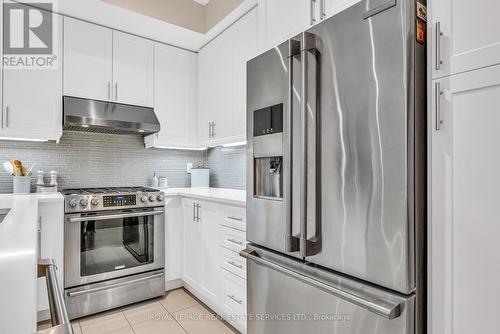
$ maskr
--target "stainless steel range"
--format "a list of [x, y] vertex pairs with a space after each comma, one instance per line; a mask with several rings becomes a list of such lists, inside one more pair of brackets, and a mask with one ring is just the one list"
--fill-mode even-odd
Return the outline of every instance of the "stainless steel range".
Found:
[[165, 290], [164, 267], [164, 193], [155, 189], [141, 187], [68, 189], [62, 191], [65, 198], [64, 282], [66, 303], [69, 317], [72, 319], [147, 299], [163, 295]]

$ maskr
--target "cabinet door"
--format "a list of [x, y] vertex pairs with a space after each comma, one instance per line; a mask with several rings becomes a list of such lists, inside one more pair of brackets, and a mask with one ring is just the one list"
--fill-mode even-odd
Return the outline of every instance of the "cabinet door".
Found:
[[[52, 69], [3, 69], [3, 106], [4, 110], [3, 127], [0, 132], [2, 137], [24, 138], [50, 140], [59, 140], [62, 134], [62, 65], [60, 61], [56, 68]], [[58, 56], [62, 56], [62, 20], [61, 16], [55, 16], [55, 23], [59, 24], [58, 31], [58, 40], [55, 44], [60, 48], [54, 53]]]
[[64, 95], [80, 97], [101, 100], [109, 100], [111, 96], [112, 72], [112, 45], [113, 41], [111, 29], [70, 18], [64, 17]]
[[201, 268], [200, 289], [202, 294], [216, 305], [218, 303], [220, 283], [219, 274], [219, 243], [218, 245], [219, 236], [218, 229], [220, 216], [219, 212], [219, 208], [216, 203], [206, 202], [199, 202], [200, 207], [199, 212], [200, 221], [199, 221], [201, 245]]
[[[431, 208], [430, 237], [431, 309], [430, 318], [432, 333], [454, 334], [479, 333], [492, 333], [497, 331], [497, 302], [500, 298], [500, 290], [493, 288], [497, 285], [500, 274], [500, 255], [498, 213], [500, 178], [498, 174], [500, 167], [500, 157], [498, 153], [500, 114], [498, 107], [500, 103], [500, 65], [434, 81], [434, 90], [431, 113], [428, 119], [432, 119], [431, 168]], [[436, 126], [438, 118], [443, 121], [438, 131]], [[472, 317], [471, 310], [481, 310]]]
[[199, 286], [200, 268], [202, 253], [201, 254], [202, 248], [200, 244], [199, 231], [198, 223], [195, 218], [195, 209], [193, 200], [183, 199], [183, 219], [184, 223], [183, 230], [183, 280], [188, 284], [198, 290]]
[[320, 20], [324, 20], [334, 15], [355, 4], [362, 0], [317, 0], [320, 1]]
[[247, 84], [246, 79], [246, 62], [256, 56], [257, 52], [257, 24], [258, 26], [257, 8], [255, 8], [242, 18], [232, 27], [233, 41], [233, 95], [233, 105], [232, 109], [233, 115], [233, 124], [230, 135], [235, 136], [241, 136], [241, 139], [246, 138], [246, 88]]
[[440, 0], [431, 2], [430, 39], [431, 39], [433, 79], [451, 74], [459, 73], [500, 63], [500, 22], [497, 15], [500, 10], [500, 1], [482, 0], [473, 1], [461, 0]]
[[259, 19], [260, 31], [260, 35], [264, 42], [264, 49], [269, 49], [306, 29], [311, 25], [317, 22], [317, 5], [316, 1], [308, 0], [258, 0], [259, 15], [263, 20]]
[[194, 119], [193, 115], [192, 90], [193, 83], [195, 76], [195, 67], [196, 55], [190, 52], [184, 51], [161, 44], [155, 42], [154, 101], [154, 108], [161, 125], [161, 131], [157, 134], [158, 138], [157, 143], [161, 146], [190, 146], [192, 134], [191, 124]]
[[[198, 108], [199, 118], [199, 135], [200, 141], [209, 143], [228, 136], [231, 132], [232, 122], [232, 53], [233, 53], [231, 28], [223, 33], [200, 51], [199, 56], [199, 104]], [[209, 122], [215, 123], [212, 132], [212, 136], [209, 135]]]
[[120, 103], [153, 107], [153, 65], [154, 53], [153, 42], [139, 37], [117, 31], [113, 31], [113, 79], [114, 83], [113, 92], [113, 99]]
[[181, 198], [176, 196], [177, 197], [165, 197], [165, 267], [167, 288], [169, 288], [168, 282], [180, 279], [182, 279], [183, 265], [182, 258], [183, 260], [183, 226], [185, 225], [183, 221], [183, 207]]

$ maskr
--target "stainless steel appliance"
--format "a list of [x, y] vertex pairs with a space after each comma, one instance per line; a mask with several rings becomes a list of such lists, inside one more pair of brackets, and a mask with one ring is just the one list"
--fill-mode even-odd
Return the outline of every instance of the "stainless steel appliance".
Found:
[[[425, 18], [422, 11], [425, 1], [403, 0], [364, 0], [248, 62], [247, 73], [247, 238], [252, 244], [240, 254], [247, 258], [248, 333], [322, 333], [349, 334], [360, 333], [409, 334], [425, 332], [426, 278], [426, 65]], [[271, 181], [278, 170], [280, 175], [279, 181]], [[283, 320], [278, 315], [290, 316]]]
[[67, 189], [63, 191], [65, 198], [64, 282], [65, 298], [68, 314], [71, 319], [102, 311], [143, 300], [163, 295], [165, 290], [164, 267], [164, 193], [155, 189], [140, 187], [120, 188]]
[[93, 100], [67, 96], [63, 96], [63, 128], [69, 130], [105, 133], [124, 134], [133, 134], [148, 135], [160, 131], [160, 125], [153, 108], [123, 104], [112, 102]]

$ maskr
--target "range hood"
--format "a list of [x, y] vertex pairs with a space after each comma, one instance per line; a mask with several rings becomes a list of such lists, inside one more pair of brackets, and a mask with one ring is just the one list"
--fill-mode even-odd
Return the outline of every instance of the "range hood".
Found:
[[63, 129], [70, 130], [105, 133], [124, 134], [136, 134], [147, 135], [155, 133], [160, 130], [160, 125], [153, 108], [129, 105], [116, 103], [65, 96], [63, 98]]

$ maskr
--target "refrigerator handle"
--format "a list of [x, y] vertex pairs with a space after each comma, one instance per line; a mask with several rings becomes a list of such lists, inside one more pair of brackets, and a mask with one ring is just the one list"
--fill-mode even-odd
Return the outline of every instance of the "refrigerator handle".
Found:
[[285, 215], [286, 224], [285, 233], [285, 250], [288, 252], [295, 252], [299, 251], [299, 244], [300, 236], [293, 236], [293, 229], [292, 195], [293, 191], [293, 149], [293, 105], [294, 97], [293, 80], [294, 78], [293, 63], [294, 58], [300, 56], [300, 42], [296, 40], [290, 39], [289, 42], [288, 69], [288, 105], [287, 118], [286, 118], [288, 130], [288, 136], [286, 139], [286, 153], [285, 157], [288, 157], [287, 165], [288, 177], [285, 181], [284, 199], [286, 212]]
[[314, 278], [310, 277], [258, 256], [256, 251], [245, 249], [238, 254], [243, 257], [254, 262], [268, 267], [283, 274], [288, 275], [295, 279], [299, 280], [316, 288], [327, 292], [339, 298], [363, 308], [371, 312], [389, 319], [395, 319], [401, 315], [401, 305], [397, 301], [385, 300], [368, 295], [361, 290], [357, 291], [354, 293], [322, 282]]
[[[308, 58], [311, 53], [319, 57], [319, 51], [316, 46], [316, 35], [307, 32], [302, 33], [301, 64], [301, 101], [300, 120], [301, 124], [300, 145], [300, 150], [301, 154], [300, 161], [300, 190], [299, 194], [300, 198], [300, 255], [303, 257], [311, 256], [319, 253], [321, 246], [321, 222], [319, 213], [320, 193], [320, 182], [315, 182], [315, 187], [316, 194], [315, 203], [316, 207], [315, 228], [315, 234], [312, 239], [308, 239], [308, 212], [307, 201], [308, 195], [307, 191], [308, 187], [308, 158], [309, 154], [308, 149], [308, 95], [309, 97], [307, 80], [308, 76]], [[319, 89], [319, 70], [317, 67], [316, 72], [317, 89]], [[316, 111], [316, 130], [318, 125], [319, 113]], [[318, 143], [318, 135], [316, 132], [316, 143]], [[316, 167], [320, 165], [316, 160]], [[320, 175], [317, 169], [316, 176]], [[316, 145], [316, 154], [318, 149]], [[317, 103], [315, 105], [317, 109]]]

